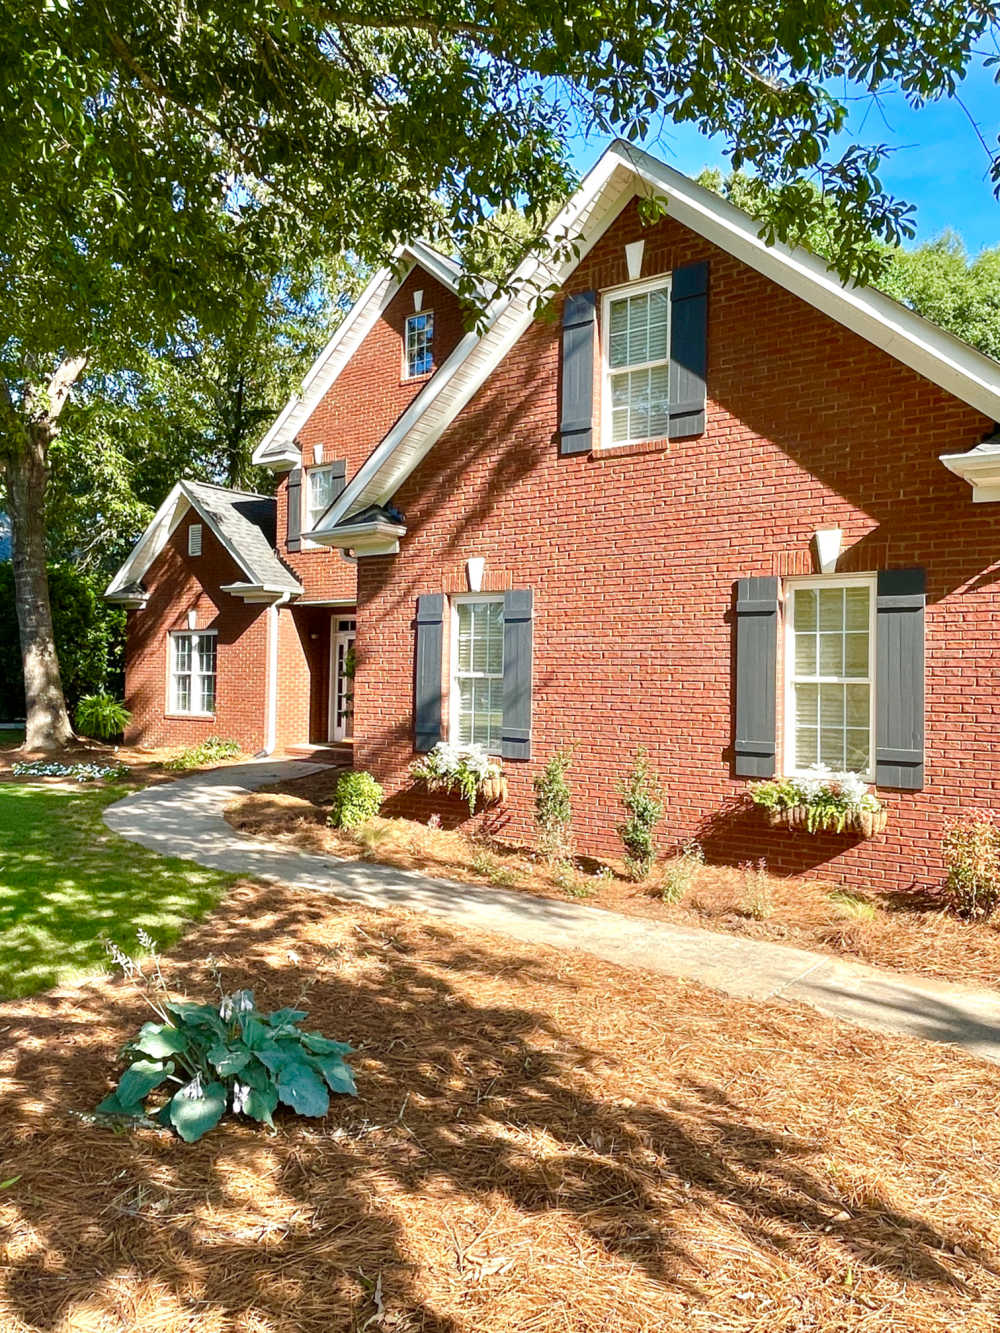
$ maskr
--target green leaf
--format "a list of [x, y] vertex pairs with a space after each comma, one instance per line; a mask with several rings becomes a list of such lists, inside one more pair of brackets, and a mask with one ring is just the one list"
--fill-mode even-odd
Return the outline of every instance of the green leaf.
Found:
[[184, 1142], [195, 1142], [217, 1125], [226, 1109], [227, 1095], [225, 1086], [220, 1082], [213, 1082], [203, 1086], [199, 1080], [194, 1080], [176, 1092], [170, 1102], [169, 1118]]
[[135, 1118], [145, 1116], [145, 1110], [142, 1102], [130, 1104], [123, 1103], [117, 1092], [113, 1092], [103, 1099], [95, 1109], [95, 1114], [106, 1115], [117, 1115]]
[[348, 1044], [328, 1039], [315, 1032], [304, 1032], [300, 1034], [302, 1043], [307, 1049], [316, 1054], [325, 1055], [347, 1055], [353, 1053], [354, 1048]]
[[290, 1026], [299, 1022], [308, 1016], [307, 1012], [288, 1007], [267, 1014], [267, 1022], [272, 1028], [280, 1026]]
[[240, 1081], [259, 1091], [264, 1091], [272, 1086], [273, 1080], [271, 1072], [254, 1057], [240, 1072]]
[[245, 1106], [245, 1114], [256, 1120], [267, 1124], [273, 1128], [272, 1114], [278, 1103], [278, 1092], [272, 1085], [262, 1090], [252, 1089], [247, 1098]]
[[16, 1176], [0, 1182], [0, 1190], [5, 1190], [10, 1188], [22, 1178], [20, 1174]]
[[311, 1058], [311, 1063], [320, 1069], [325, 1080], [333, 1092], [356, 1096], [357, 1090], [351, 1069], [340, 1057], [335, 1056], [316, 1056]]
[[187, 1038], [173, 1025], [146, 1022], [140, 1030], [140, 1034], [130, 1045], [135, 1049], [157, 1059], [165, 1059], [171, 1055], [184, 1051], [187, 1047]]
[[133, 1063], [122, 1075], [117, 1090], [118, 1101], [124, 1106], [130, 1106], [143, 1101], [150, 1091], [159, 1086], [174, 1069], [173, 1062], [139, 1060]]
[[253, 1058], [252, 1052], [240, 1043], [229, 1046], [219, 1042], [208, 1051], [208, 1058], [223, 1078], [239, 1073], [249, 1062]]
[[329, 1097], [326, 1087], [314, 1069], [303, 1063], [289, 1060], [278, 1073], [277, 1094], [281, 1101], [303, 1115], [317, 1117], [325, 1114], [329, 1108]]
[[186, 1001], [172, 1001], [165, 1004], [166, 1010], [186, 1023], [211, 1028], [221, 1036], [225, 1034], [226, 1029], [215, 1007], [210, 1005]]
[[247, 1015], [240, 1018], [240, 1025], [244, 1042], [252, 1050], [256, 1051], [266, 1044], [272, 1042], [272, 1034], [269, 1028], [260, 1019]]

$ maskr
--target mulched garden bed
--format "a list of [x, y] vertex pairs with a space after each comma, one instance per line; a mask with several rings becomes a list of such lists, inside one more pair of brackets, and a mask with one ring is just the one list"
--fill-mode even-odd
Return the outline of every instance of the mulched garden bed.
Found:
[[1000, 1304], [1000, 1070], [949, 1049], [839, 1025], [805, 1008], [737, 1002], [669, 979], [466, 930], [459, 935], [406, 914], [346, 908], [325, 896], [243, 885], [167, 959], [169, 980], [198, 999], [214, 993], [205, 957], [217, 959], [227, 989], [251, 984], [267, 1007], [304, 1001], [310, 1027], [354, 1043], [359, 1099], [338, 1099], [322, 1121], [281, 1115], [274, 1136], [229, 1120], [192, 1147], [156, 1130], [117, 1132], [77, 1119], [111, 1088], [118, 1046], [149, 1014], [131, 987], [110, 980], [0, 1006], [0, 1184], [0, 1262], [0, 1327], [7, 1333], [403, 1333], [650, 1333], [682, 1328], [715, 1333], [992, 1333]]
[[940, 901], [926, 894], [893, 895], [848, 893], [812, 880], [790, 879], [729, 867], [701, 866], [680, 903], [663, 902], [662, 891], [669, 867], [659, 866], [646, 884], [636, 884], [625, 878], [621, 864], [582, 859], [573, 874], [546, 866], [530, 850], [398, 818], [378, 819], [351, 835], [328, 827], [329, 803], [340, 772], [331, 770], [260, 790], [228, 808], [227, 819], [238, 830], [305, 849], [353, 859], [362, 857], [469, 883], [485, 883], [544, 896], [580, 898], [597, 907], [689, 927], [701, 927], [845, 956], [886, 968], [916, 973], [974, 986], [1000, 987], [1000, 923], [963, 921], [946, 910]]

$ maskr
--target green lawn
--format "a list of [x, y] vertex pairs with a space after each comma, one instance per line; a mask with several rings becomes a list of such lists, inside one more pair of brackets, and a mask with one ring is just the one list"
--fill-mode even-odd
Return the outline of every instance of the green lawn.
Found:
[[24, 740], [24, 732], [23, 728], [17, 729], [7, 728], [0, 728], [0, 749], [14, 748], [22, 744]]
[[164, 858], [110, 833], [101, 820], [102, 809], [126, 793], [123, 787], [76, 791], [53, 786], [0, 784], [0, 999], [26, 995], [105, 965], [104, 939], [111, 939], [129, 953], [137, 953], [136, 930], [141, 925], [163, 946], [177, 938], [192, 919], [205, 915], [235, 878], [178, 859]]

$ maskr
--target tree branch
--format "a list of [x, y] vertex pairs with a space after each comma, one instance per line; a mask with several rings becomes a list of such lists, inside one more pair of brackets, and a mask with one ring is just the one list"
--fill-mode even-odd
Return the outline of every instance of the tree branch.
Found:
[[89, 354], [87, 352], [64, 358], [50, 380], [47, 389], [48, 404], [47, 415], [50, 421], [54, 423], [58, 418], [68, 400], [70, 391], [88, 364]]

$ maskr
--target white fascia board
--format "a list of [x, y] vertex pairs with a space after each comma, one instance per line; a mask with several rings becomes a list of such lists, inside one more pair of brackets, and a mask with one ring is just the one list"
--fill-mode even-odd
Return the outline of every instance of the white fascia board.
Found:
[[396, 246], [393, 264], [382, 268], [371, 279], [303, 379], [300, 392], [291, 398], [253, 453], [252, 463], [280, 471], [296, 465], [300, 456], [293, 443], [298, 432], [325, 396], [413, 270], [418, 265], [448, 289], [457, 293], [462, 271], [460, 265], [443, 256], [422, 241]]
[[220, 585], [220, 590], [230, 595], [241, 598], [245, 603], [258, 603], [271, 604], [289, 596], [289, 590], [266, 585], [237, 582], [229, 585]]
[[121, 589], [129, 584], [139, 582], [159, 553], [183, 516], [193, 504], [179, 481], [172, 489], [145, 529], [129, 556], [110, 582], [105, 592], [105, 597], [113, 598]]
[[302, 536], [323, 546], [345, 549], [355, 548], [360, 542], [373, 541], [394, 540], [406, 535], [407, 529], [404, 525], [380, 521], [375, 521], [344, 525], [335, 529], [320, 529]]
[[[324, 518], [330, 525], [371, 504], [386, 504], [531, 323], [536, 307], [530, 295], [547, 282], [562, 284], [635, 194], [662, 199], [670, 216], [992, 419], [1000, 422], [1000, 364], [874, 288], [845, 286], [825, 261], [804, 249], [763, 242], [760, 225], [727, 201], [639, 149], [617, 140], [604, 154], [546, 232], [535, 254], [526, 258], [509, 282], [515, 295], [496, 301], [487, 313], [484, 333], [467, 335], [366, 462]], [[578, 239], [577, 254], [557, 266], [546, 257], [547, 248], [574, 234]]]
[[972, 499], [975, 504], [1000, 501], [1000, 447], [993, 443], [980, 445], [967, 452], [940, 456], [939, 460], [947, 469], [967, 482], [972, 488]]

